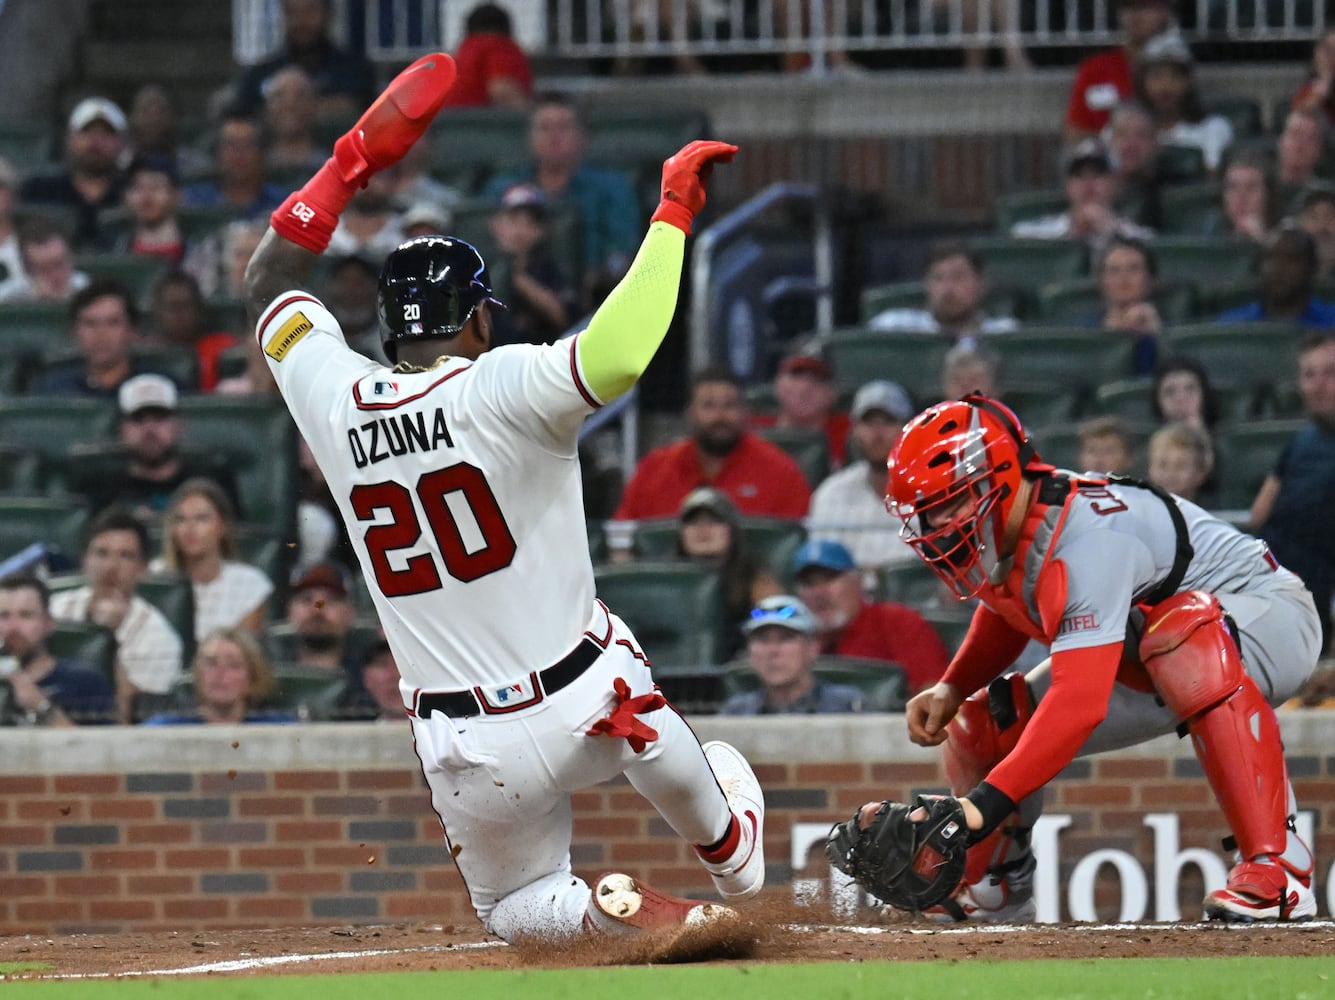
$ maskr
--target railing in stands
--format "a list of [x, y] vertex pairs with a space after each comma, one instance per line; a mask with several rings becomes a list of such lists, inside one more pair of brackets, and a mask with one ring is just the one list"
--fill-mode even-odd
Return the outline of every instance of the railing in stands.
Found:
[[[848, 52], [966, 49], [1002, 45], [1027, 49], [1112, 44], [1118, 38], [1115, 0], [548, 0], [508, 0], [507, 6], [519, 41], [532, 53], [551, 59], [807, 54], [817, 70], [827, 66], [831, 53]], [[400, 63], [435, 47], [454, 50], [463, 33], [463, 20], [474, 4], [447, 0], [333, 0], [338, 37], [362, 48], [375, 62]], [[1309, 0], [1185, 0], [1180, 7], [1187, 40], [1268, 43], [1314, 39], [1326, 26], [1325, 5]], [[277, 47], [281, 38], [281, 0], [233, 0], [234, 54], [243, 65], [255, 62]]]

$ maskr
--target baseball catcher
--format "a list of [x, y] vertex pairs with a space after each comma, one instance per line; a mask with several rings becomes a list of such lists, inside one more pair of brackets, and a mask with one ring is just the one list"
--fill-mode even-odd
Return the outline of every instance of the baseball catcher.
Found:
[[917, 912], [941, 905], [949, 907], [966, 869], [969, 830], [961, 802], [950, 797], [918, 796], [913, 804], [884, 801], [872, 813], [866, 805], [847, 821], [833, 826], [825, 847], [830, 861], [878, 899], [901, 910]]
[[[940, 683], [912, 698], [904, 710], [910, 741], [940, 748], [954, 800], [919, 800], [917, 809], [871, 802], [830, 838], [832, 859], [878, 897], [908, 910], [940, 907], [933, 915], [1016, 922], [1034, 920], [1032, 827], [1040, 814], [1044, 786], [1076, 757], [1129, 746], [1175, 731], [1190, 737], [1239, 855], [1225, 883], [1202, 900], [1205, 917], [1222, 921], [1306, 920], [1316, 912], [1312, 855], [1295, 826], [1296, 805], [1273, 707], [1301, 689], [1322, 648], [1320, 622], [1311, 595], [1298, 577], [1280, 565], [1264, 543], [1152, 484], [1105, 474], [1060, 470], [1039, 458], [1017, 416], [998, 401], [972, 394], [929, 407], [906, 425], [888, 460], [887, 509], [902, 522], [901, 537], [961, 600], [978, 599], [970, 627]], [[1050, 657], [1026, 674], [1007, 672], [1031, 639], [1048, 646]], [[954, 843], [969, 842], [962, 878]], [[949, 901], [938, 897], [956, 879]]]

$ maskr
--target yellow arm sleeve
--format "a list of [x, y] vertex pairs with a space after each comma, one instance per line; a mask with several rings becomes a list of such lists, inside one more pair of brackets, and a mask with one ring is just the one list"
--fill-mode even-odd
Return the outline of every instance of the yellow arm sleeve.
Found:
[[665, 335], [675, 311], [684, 257], [685, 233], [666, 222], [653, 222], [629, 270], [597, 310], [577, 343], [580, 364], [586, 384], [602, 402], [610, 402], [630, 389], [648, 366]]

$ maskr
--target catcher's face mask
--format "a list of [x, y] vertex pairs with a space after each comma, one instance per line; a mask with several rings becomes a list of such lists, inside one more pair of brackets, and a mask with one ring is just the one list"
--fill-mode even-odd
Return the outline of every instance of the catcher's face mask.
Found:
[[1010, 510], [1020, 478], [1018, 456], [1013, 438], [989, 413], [963, 400], [933, 407], [909, 423], [889, 459], [887, 510], [902, 521], [900, 535], [961, 600], [976, 596], [997, 558], [997, 541]]

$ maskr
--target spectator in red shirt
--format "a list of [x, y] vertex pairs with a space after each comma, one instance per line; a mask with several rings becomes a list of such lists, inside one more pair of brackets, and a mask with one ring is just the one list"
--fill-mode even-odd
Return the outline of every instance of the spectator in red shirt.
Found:
[[728, 368], [709, 368], [694, 376], [686, 415], [688, 436], [649, 452], [641, 460], [625, 488], [608, 530], [608, 542], [613, 550], [631, 547], [634, 520], [674, 517], [688, 493], [697, 486], [712, 485], [727, 495], [743, 515], [800, 518], [806, 516], [811, 489], [794, 458], [748, 429], [749, 415], [744, 399], [742, 381]]
[[901, 665], [906, 671], [910, 692], [918, 692], [935, 684], [942, 677], [949, 659], [945, 645], [931, 624], [917, 611], [905, 605], [868, 600], [863, 590], [861, 573], [846, 546], [830, 540], [811, 540], [802, 545], [793, 556], [791, 571], [797, 595], [821, 623], [822, 653], [884, 660]]
[[1145, 43], [1170, 27], [1173, 22], [1172, 0], [1121, 0], [1117, 8], [1117, 22], [1125, 37], [1122, 46], [1089, 56], [1078, 65], [1070, 93], [1065, 123], [1065, 145], [1072, 145], [1081, 139], [1098, 134], [1108, 122], [1112, 108], [1133, 93], [1133, 68]]
[[495, 3], [481, 3], [468, 14], [465, 24], [466, 35], [455, 56], [458, 77], [445, 102], [445, 107], [470, 107], [491, 106], [523, 108], [529, 104], [533, 90], [531, 66], [527, 55], [513, 39], [509, 14]]
[[796, 353], [786, 358], [779, 366], [774, 385], [778, 406], [777, 413], [752, 415], [751, 427], [809, 428], [823, 430], [828, 440], [831, 467], [838, 468], [844, 466], [847, 441], [851, 427], [849, 414], [835, 409], [838, 399], [833, 371], [824, 358], [814, 354]]

